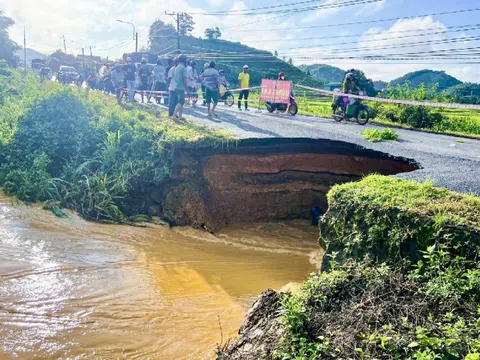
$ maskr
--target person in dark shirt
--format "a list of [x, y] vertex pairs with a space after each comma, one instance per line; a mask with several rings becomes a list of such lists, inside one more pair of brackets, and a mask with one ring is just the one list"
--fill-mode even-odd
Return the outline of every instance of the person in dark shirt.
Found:
[[140, 92], [141, 90], [141, 95], [142, 103], [144, 103], [144, 91], [148, 91], [152, 88], [150, 86], [151, 72], [149, 68], [145, 59], [142, 59], [141, 65], [138, 71], [139, 87]]
[[134, 102], [135, 90], [135, 82], [136, 74], [137, 70], [130, 57], [128, 58], [127, 59], [127, 64], [123, 66], [123, 69], [125, 73], [125, 78], [127, 86], [128, 92], [128, 101], [133, 102]]

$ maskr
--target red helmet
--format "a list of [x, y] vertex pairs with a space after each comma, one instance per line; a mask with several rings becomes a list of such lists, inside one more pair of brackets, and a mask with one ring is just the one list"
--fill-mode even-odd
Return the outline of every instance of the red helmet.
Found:
[[278, 75], [278, 79], [286, 78], [285, 77], [285, 73], [284, 72], [280, 72]]

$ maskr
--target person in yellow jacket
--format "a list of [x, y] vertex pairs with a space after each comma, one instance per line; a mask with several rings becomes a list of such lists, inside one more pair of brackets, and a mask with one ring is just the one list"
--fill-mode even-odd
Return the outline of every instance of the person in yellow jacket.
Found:
[[248, 101], [250, 82], [250, 76], [248, 72], [249, 68], [247, 64], [243, 66], [243, 71], [239, 74], [238, 79], [240, 91], [238, 102], [238, 108], [241, 112], [241, 99], [245, 99], [244, 103], [245, 109], [245, 111], [248, 111]]

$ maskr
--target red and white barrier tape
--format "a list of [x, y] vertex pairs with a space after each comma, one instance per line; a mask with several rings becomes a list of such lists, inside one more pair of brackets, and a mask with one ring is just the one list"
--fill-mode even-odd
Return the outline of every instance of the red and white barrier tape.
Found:
[[418, 101], [402, 100], [390, 99], [374, 97], [348, 94], [340, 92], [337, 92], [320, 89], [310, 87], [301, 85], [294, 85], [297, 87], [304, 89], [313, 91], [324, 94], [335, 96], [343, 96], [351, 98], [366, 100], [405, 105], [412, 105], [433, 107], [442, 108], [452, 108], [471, 109], [475, 109], [480, 110], [480, 105], [467, 104], [449, 103], [439, 103]]

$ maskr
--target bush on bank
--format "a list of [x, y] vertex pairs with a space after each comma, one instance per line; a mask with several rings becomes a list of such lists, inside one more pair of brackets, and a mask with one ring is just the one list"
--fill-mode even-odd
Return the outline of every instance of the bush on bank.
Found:
[[25, 76], [15, 70], [6, 75], [0, 75], [0, 139], [0, 184], [8, 194], [14, 195], [25, 202], [49, 201], [49, 207], [65, 207], [76, 210], [83, 216], [91, 220], [123, 221], [133, 211], [129, 207], [131, 200], [149, 186], [161, 183], [169, 174], [171, 163], [171, 151], [174, 146], [217, 146], [228, 140], [228, 135], [210, 131], [188, 122], [178, 125], [164, 116], [156, 116], [137, 107], [122, 108], [110, 97], [99, 93], [70, 87], [51, 82], [42, 82], [33, 74]]
[[438, 359], [480, 359], [480, 260], [478, 256], [480, 240], [480, 198], [453, 193], [445, 189], [436, 188], [429, 183], [421, 184], [415, 182], [379, 176], [370, 176], [359, 182], [335, 186], [328, 195], [330, 208], [320, 223], [321, 242], [329, 246], [323, 273], [310, 276], [298, 292], [284, 295], [282, 319], [288, 335], [278, 344], [274, 359], [411, 359], [433, 360]]

